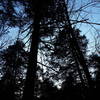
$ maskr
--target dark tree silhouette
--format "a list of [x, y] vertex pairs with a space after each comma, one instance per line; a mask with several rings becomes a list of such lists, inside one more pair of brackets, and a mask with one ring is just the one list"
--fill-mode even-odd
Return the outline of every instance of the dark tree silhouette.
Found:
[[0, 88], [3, 88], [3, 92], [2, 90], [3, 94], [4, 92], [3, 97], [1, 97], [3, 100], [8, 99], [14, 100], [20, 95], [15, 94], [17, 93], [22, 94], [19, 92], [23, 92], [18, 90], [23, 87], [20, 87], [21, 84], [23, 84], [23, 81], [21, 81], [25, 76], [23, 78], [24, 71], [26, 67], [27, 69], [27, 64], [28, 54], [24, 49], [24, 43], [22, 41], [18, 40], [17, 40], [15, 44], [10, 46], [6, 49], [2, 51], [1, 52], [1, 58], [4, 63], [3, 62], [2, 69], [3, 75], [1, 79], [1, 81], [4, 86]]

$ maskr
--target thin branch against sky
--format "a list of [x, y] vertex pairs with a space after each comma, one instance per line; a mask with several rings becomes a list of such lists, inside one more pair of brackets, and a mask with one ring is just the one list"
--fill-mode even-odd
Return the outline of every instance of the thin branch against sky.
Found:
[[[80, 29], [82, 34], [86, 35], [86, 36], [89, 40], [88, 48], [90, 51], [88, 52], [94, 52], [96, 49], [95, 45], [96, 46], [97, 46], [96, 39], [100, 34], [99, 31], [100, 33], [99, 28], [100, 30], [100, 13], [99, 15], [100, 8], [100, 4], [97, 2], [100, 2], [99, 0], [84, 0], [86, 1], [80, 0], [75, 0], [77, 1], [73, 3], [76, 3], [76, 6], [74, 6], [75, 8], [73, 10], [71, 9], [72, 14], [71, 19], [72, 19], [72, 23], [74, 23], [75, 21], [76, 25], [75, 26]], [[94, 41], [94, 43], [92, 43], [92, 49], [90, 49], [91, 45], [91, 43], [89, 42]]]

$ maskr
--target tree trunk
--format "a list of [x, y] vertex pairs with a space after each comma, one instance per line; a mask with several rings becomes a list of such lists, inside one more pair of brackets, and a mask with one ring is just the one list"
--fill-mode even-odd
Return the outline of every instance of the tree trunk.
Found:
[[[76, 59], [77, 60], [79, 64], [78, 67], [82, 67], [83, 70], [86, 76], [87, 80], [87, 85], [90, 87], [92, 87], [92, 81], [91, 76], [89, 72], [88, 67], [86, 64], [86, 62], [83, 54], [78, 44], [76, 37], [74, 36], [74, 32], [72, 27], [71, 24], [70, 19], [68, 13], [68, 11], [66, 10], [68, 10], [65, 3], [64, 3], [65, 5], [66, 13], [66, 17], [69, 28], [68, 32], [69, 30], [68, 35], [69, 40], [70, 38], [70, 43], [71, 47], [73, 50], [75, 54], [72, 54], [77, 56]], [[65, 2], [65, 0], [63, 1]], [[68, 28], [68, 27], [67, 26], [67, 28]]]
[[29, 63], [27, 71], [26, 80], [24, 89], [23, 93], [23, 97], [22, 100], [33, 100], [34, 98], [34, 88], [36, 79], [36, 75], [37, 63], [37, 59], [38, 49], [39, 35], [40, 23], [39, 25], [40, 19], [38, 13], [35, 13], [34, 21], [33, 28], [34, 29], [32, 34], [32, 38], [30, 50], [29, 59]]

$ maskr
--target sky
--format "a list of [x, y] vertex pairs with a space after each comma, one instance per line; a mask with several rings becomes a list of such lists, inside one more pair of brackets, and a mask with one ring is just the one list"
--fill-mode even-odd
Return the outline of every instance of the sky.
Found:
[[[95, 45], [98, 46], [99, 50], [100, 48], [99, 49], [100, 43], [100, 25], [90, 24], [86, 24], [85, 23], [81, 24], [78, 24], [77, 27], [81, 30], [81, 34], [87, 35], [86, 36], [89, 41], [88, 48], [88, 54], [91, 54], [91, 52], [96, 52], [97, 54], [97, 51], [95, 49]], [[95, 4], [97, 5], [90, 5], [84, 8], [83, 11], [82, 10], [80, 15], [83, 17], [79, 17], [79, 20], [89, 19], [86, 21], [94, 23], [99, 23], [100, 24], [100, 2], [98, 3]], [[88, 3], [86, 2], [91, 2], [91, 0], [77, 0], [76, 5], [77, 3], [76, 8], [76, 9], [80, 7], [80, 5], [85, 5]], [[96, 44], [96, 42], [99, 42], [99, 44]], [[100, 0], [96, 0], [99, 1], [100, 1]]]
[[[82, 31], [83, 34], [85, 34], [88, 40], [89, 40], [89, 44], [88, 47], [91, 52], [95, 51], [95, 44], [96, 44], [96, 39], [99, 42], [99, 45], [98, 46], [100, 45], [100, 40], [98, 38], [100, 38], [100, 26], [99, 25], [94, 25], [92, 24], [92, 26], [88, 24], [85, 24], [80, 28]], [[93, 11], [92, 13], [94, 14], [90, 14], [89, 20], [90, 19], [90, 22], [94, 22], [94, 23], [100, 23], [100, 13], [98, 13], [100, 11], [100, 8], [99, 11], [97, 9], [91, 9], [91, 11]], [[97, 38], [97, 37], [99, 37]], [[97, 13], [97, 14], [96, 13]], [[98, 40], [97, 39], [98, 39]]]
[[[89, 52], [88, 50], [88, 54], [92, 53], [90, 52], [95, 52], [95, 42], [96, 44], [95, 40], [95, 38], [96, 40], [98, 35], [98, 38], [99, 36], [98, 41], [100, 41], [99, 37], [100, 39], [100, 26], [98, 25], [83, 24], [77, 24], [77, 26], [75, 26], [81, 30], [81, 34], [87, 35], [86, 36], [89, 41], [88, 48]], [[84, 11], [83, 13], [83, 11], [81, 12], [81, 16], [85, 18], [83, 19], [88, 19], [89, 22], [100, 23], [100, 5], [99, 2], [97, 6], [93, 5], [92, 6], [90, 5], [82, 10], [85, 10]], [[92, 0], [76, 0], [74, 9], [76, 9], [80, 8], [80, 6], [86, 5], [88, 1], [89, 2]], [[10, 28], [10, 33], [9, 34], [10, 38], [14, 39], [16, 36], [17, 38], [16, 34], [16, 32], [17, 34], [19, 30], [17, 29], [19, 28], [12, 28], [11, 30]], [[80, 20], [83, 18], [79, 17], [79, 21]], [[17, 9], [16, 7], [17, 11], [20, 11]], [[99, 33], [96, 32], [97, 30], [98, 32]], [[20, 10], [21, 12], [21, 7]], [[71, 0], [73, 1], [75, 0]], [[76, 15], [75, 16], [76, 18]]]

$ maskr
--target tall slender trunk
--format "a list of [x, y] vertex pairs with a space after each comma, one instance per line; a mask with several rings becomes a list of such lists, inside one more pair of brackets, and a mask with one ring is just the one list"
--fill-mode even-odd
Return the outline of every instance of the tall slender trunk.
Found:
[[38, 49], [39, 35], [40, 23], [39, 25], [40, 19], [38, 13], [35, 13], [34, 22], [33, 26], [34, 30], [33, 29], [31, 44], [29, 58], [29, 62], [27, 72], [25, 85], [23, 93], [23, 97], [22, 100], [33, 100], [34, 98], [34, 87], [36, 79], [36, 75], [37, 63], [37, 59]]
[[[71, 24], [70, 19], [68, 13], [68, 11], [66, 10], [68, 10], [66, 6], [66, 3], [63, 4], [65, 4], [66, 13], [66, 17], [69, 28], [68, 32], [69, 31], [68, 35], [70, 36], [68, 36], [70, 40], [70, 43], [71, 47], [75, 52], [73, 53], [76, 53], [72, 55], [76, 55], [76, 58], [79, 64], [79, 68], [81, 66], [85, 74], [87, 79], [87, 83], [89, 87], [92, 87], [92, 81], [91, 76], [89, 72], [88, 65], [87, 67], [86, 62], [83, 54], [78, 44], [76, 37], [74, 36], [74, 32], [72, 27]], [[63, 1], [65, 2], [65, 0]]]

